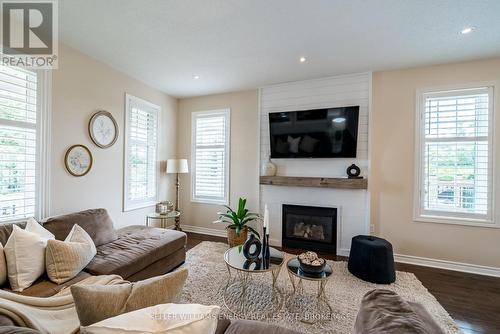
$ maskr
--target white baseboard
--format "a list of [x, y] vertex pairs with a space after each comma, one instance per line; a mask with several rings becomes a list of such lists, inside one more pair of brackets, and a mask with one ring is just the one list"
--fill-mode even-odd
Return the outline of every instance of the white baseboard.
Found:
[[[196, 226], [188, 225], [184, 225], [184, 223], [181, 227], [183, 231], [188, 232], [202, 234], [221, 237], [227, 238], [227, 235], [225, 230], [214, 229]], [[168, 227], [168, 228], [172, 228], [175, 226], [173, 225], [169, 226]]]
[[348, 257], [350, 252], [350, 250], [348, 249], [338, 249], [337, 251], [337, 255], [340, 256]]
[[[450, 270], [469, 273], [489, 276], [500, 277], [500, 268], [464, 263], [435, 259], [399, 254], [394, 254], [395, 262], [403, 263], [434, 268]], [[214, 229], [189, 225], [181, 225], [182, 229], [187, 232], [202, 234], [221, 237], [228, 237], [225, 230]], [[339, 249], [336, 255], [349, 257], [349, 249]], [[281, 247], [281, 240], [271, 238], [270, 243], [272, 246]], [[173, 224], [167, 228], [174, 228]]]
[[394, 258], [396, 262], [422, 266], [443, 269], [476, 274], [489, 276], [500, 277], [500, 268], [464, 263], [443, 260], [426, 258], [414, 256], [407, 255], [395, 254]]

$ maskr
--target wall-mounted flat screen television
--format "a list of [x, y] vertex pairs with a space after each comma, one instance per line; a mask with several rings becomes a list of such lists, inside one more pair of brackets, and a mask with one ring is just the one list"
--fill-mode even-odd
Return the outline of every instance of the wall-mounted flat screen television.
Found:
[[356, 158], [359, 111], [359, 106], [348, 106], [350, 107], [331, 108], [269, 113], [269, 120], [271, 155], [272, 158]]

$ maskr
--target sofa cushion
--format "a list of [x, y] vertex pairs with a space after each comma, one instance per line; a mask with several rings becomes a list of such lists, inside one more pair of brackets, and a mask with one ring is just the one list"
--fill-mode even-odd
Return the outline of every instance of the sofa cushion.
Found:
[[13, 291], [21, 291], [27, 288], [41, 276], [45, 270], [45, 249], [47, 240], [38, 234], [24, 230], [14, 224], [12, 233], [5, 246], [4, 251], [7, 266], [8, 280]]
[[296, 331], [275, 325], [258, 321], [246, 320], [235, 319], [230, 321], [230, 323], [225, 330], [223, 334], [302, 334]]
[[401, 333], [414, 334], [440, 334], [444, 333], [431, 316], [427, 313], [423, 307], [406, 301], [396, 293], [392, 291], [383, 289], [375, 289], [365, 294], [362, 299], [359, 311], [356, 318], [353, 334], [374, 334], [378, 333], [395, 334]]
[[[70, 280], [62, 284], [58, 284], [54, 283], [45, 275], [43, 275], [38, 279], [32, 285], [21, 292], [14, 292], [15, 293], [25, 296], [40, 297], [49, 297], [54, 295], [60, 291], [64, 288], [72, 285], [82, 280], [91, 276], [89, 273], [84, 272], [80, 272], [77, 276]], [[13, 292], [10, 288], [8, 287], [3, 287], [3, 290]]]
[[160, 304], [171, 303], [176, 302], [179, 298], [188, 275], [188, 271], [186, 268], [163, 275], [151, 278], [138, 282], [113, 285], [74, 285], [70, 287], [75, 304], [75, 306], [81, 326], [88, 326], [97, 322], [129, 312]]
[[46, 271], [49, 278], [55, 283], [60, 284], [65, 282], [75, 277], [92, 259], [96, 253], [96, 248], [92, 239], [79, 225], [75, 224], [71, 232], [64, 241], [56, 240], [49, 240], [46, 249]]
[[91, 209], [75, 213], [47, 218], [47, 219], [43, 221], [43, 226], [48, 230], [54, 234], [57, 240], [64, 240], [72, 229], [73, 225], [77, 224], [83, 228], [90, 236], [94, 242], [96, 246], [98, 246], [115, 241], [118, 237], [113, 225], [112, 221], [105, 209]]
[[25, 221], [24, 223], [10, 223], [0, 224], [0, 241], [4, 247], [7, 242], [13, 229], [13, 226], [16, 225], [21, 228], [24, 229], [26, 225]]
[[178, 231], [137, 225], [138, 226], [128, 226], [117, 231], [118, 239], [112, 242], [97, 247], [97, 253], [93, 260], [88, 264], [85, 270], [94, 275], [100, 275], [115, 274], [119, 275], [125, 279], [147, 267], [157, 261], [168, 256], [178, 250], [185, 247], [186, 241], [186, 234]]

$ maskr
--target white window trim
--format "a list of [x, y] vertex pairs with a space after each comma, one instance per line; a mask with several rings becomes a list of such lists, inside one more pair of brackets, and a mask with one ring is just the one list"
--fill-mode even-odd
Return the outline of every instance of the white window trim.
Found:
[[[193, 112], [191, 116], [191, 189], [191, 202], [198, 203], [220, 205], [229, 205], [230, 181], [230, 139], [231, 135], [230, 130], [231, 126], [230, 115], [230, 108], [222, 109]], [[212, 200], [205, 198], [198, 198], [194, 195], [196, 178], [196, 144], [195, 140], [196, 136], [196, 118], [200, 116], [221, 115], [221, 114], [225, 116], [227, 121], [226, 123], [225, 160], [224, 162], [225, 166], [225, 195], [223, 200]]]
[[[51, 124], [52, 102], [52, 70], [36, 70], [37, 78], [37, 121], [36, 126], [37, 136], [36, 163], [35, 206], [35, 220], [41, 220], [50, 215], [51, 201], [50, 203], [51, 193], [51, 170], [50, 166], [51, 160]], [[26, 218], [3, 220], [0, 224], [25, 222]]]
[[[124, 150], [124, 175], [123, 198], [123, 211], [126, 212], [153, 206], [158, 202], [159, 180], [159, 164], [158, 160], [159, 134], [158, 130], [159, 118], [161, 111], [161, 107], [155, 104], [127, 93], [125, 95], [125, 120], [124, 143], [125, 141]], [[127, 196], [129, 189], [129, 172], [128, 168], [129, 162], [129, 140], [128, 136], [130, 128], [129, 116], [130, 110], [129, 106], [131, 101], [146, 105], [152, 108], [155, 113], [157, 118], [156, 129], [157, 133], [156, 150], [157, 155], [156, 160], [156, 177], [155, 184], [156, 186], [155, 197], [146, 199], [139, 201], [128, 201]]]
[[41, 70], [37, 72], [38, 78], [38, 90], [37, 107], [40, 111], [40, 120], [37, 124], [37, 129], [38, 139], [40, 144], [37, 148], [38, 176], [37, 174], [36, 194], [37, 198], [36, 205], [36, 219], [40, 220], [51, 215], [51, 165], [51, 146], [52, 148], [51, 133], [52, 105], [52, 70]]
[[[496, 81], [487, 81], [455, 85], [431, 87], [416, 90], [416, 97], [415, 126], [415, 143], [414, 154], [415, 160], [414, 175], [413, 216], [413, 222], [420, 223], [433, 223], [470, 226], [479, 227], [500, 228], [500, 212], [498, 212], [497, 197], [496, 198], [497, 188], [500, 186], [496, 168], [499, 164], [498, 158], [500, 157], [496, 152], [500, 147], [498, 132], [494, 130], [500, 126], [500, 117], [496, 116], [497, 111], [500, 98], [500, 82]], [[492, 98], [489, 107], [489, 130], [491, 135], [489, 137], [489, 155], [491, 158], [491, 173], [490, 190], [491, 201], [490, 216], [485, 219], [475, 219], [459, 213], [455, 213], [451, 216], [422, 214], [421, 199], [422, 194], [421, 183], [423, 176], [422, 162], [423, 154], [423, 140], [424, 130], [423, 123], [425, 100], [425, 95], [431, 93], [436, 93], [450, 91], [458, 91], [479, 88], [488, 87], [492, 89]]]

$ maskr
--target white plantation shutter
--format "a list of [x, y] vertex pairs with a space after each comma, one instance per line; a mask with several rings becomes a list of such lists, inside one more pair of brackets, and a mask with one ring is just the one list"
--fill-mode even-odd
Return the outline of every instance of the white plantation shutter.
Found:
[[192, 162], [193, 166], [192, 171], [192, 200], [199, 202], [221, 204], [228, 204], [229, 180], [229, 133], [230, 125], [229, 110], [215, 110], [217, 111], [197, 112], [192, 114]]
[[126, 119], [127, 123], [126, 130], [126, 146], [125, 181], [126, 185], [125, 193], [124, 206], [125, 210], [129, 210], [152, 205], [156, 203], [157, 193], [157, 137], [158, 117], [159, 107], [148, 102], [127, 94]]
[[420, 181], [420, 216], [437, 217], [444, 217], [448, 219], [459, 219], [486, 222], [492, 222], [492, 182], [493, 176], [492, 163], [493, 159], [492, 154], [493, 137], [492, 118], [493, 88], [482, 88], [432, 93], [423, 94], [421, 122], [420, 167], [421, 172]]
[[0, 65], [0, 221], [18, 220], [36, 215], [36, 209], [37, 201], [36, 197], [37, 161], [37, 73], [17, 68]]

